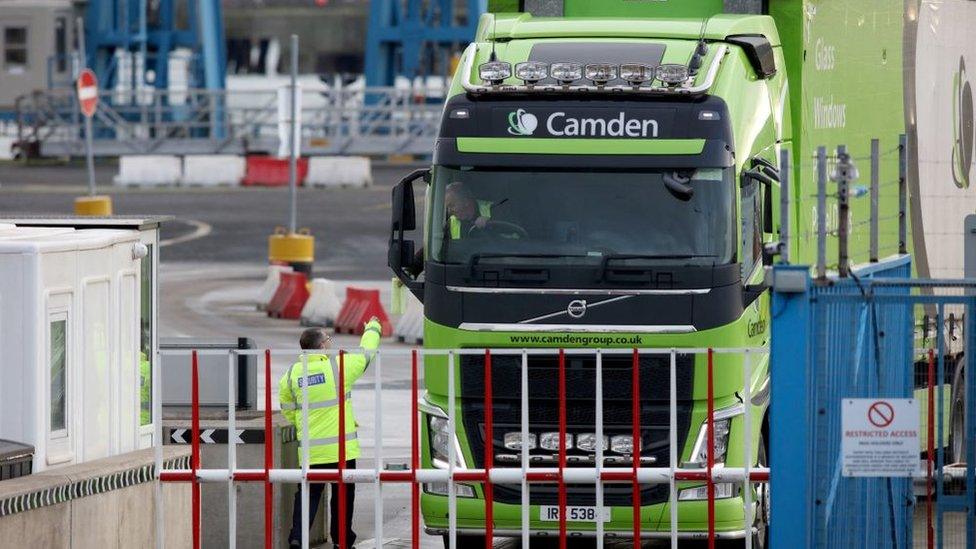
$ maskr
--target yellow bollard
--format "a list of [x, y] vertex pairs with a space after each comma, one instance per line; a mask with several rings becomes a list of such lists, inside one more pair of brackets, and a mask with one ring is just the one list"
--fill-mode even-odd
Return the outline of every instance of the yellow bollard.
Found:
[[296, 267], [296, 271], [309, 272], [314, 261], [314, 238], [307, 229], [303, 229], [296, 233], [289, 233], [282, 227], [278, 227], [268, 240], [268, 257], [270, 263], [283, 263]]
[[91, 216], [100, 217], [111, 216], [113, 212], [112, 201], [110, 196], [100, 195], [94, 196], [84, 196], [76, 198], [74, 202], [74, 214], [80, 216]]

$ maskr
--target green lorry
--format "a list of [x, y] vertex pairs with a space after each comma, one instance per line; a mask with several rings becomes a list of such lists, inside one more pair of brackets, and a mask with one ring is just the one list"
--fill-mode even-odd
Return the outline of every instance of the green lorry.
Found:
[[[723, 1], [564, 0], [554, 18], [529, 14], [523, 1], [482, 16], [475, 41], [465, 50], [447, 96], [431, 169], [414, 172], [394, 188], [389, 264], [403, 284], [424, 303], [426, 349], [495, 348], [742, 348], [768, 345], [771, 313], [763, 266], [772, 263], [787, 218], [791, 261], [810, 264], [816, 257], [816, 146], [846, 144], [853, 157], [866, 157], [872, 137], [880, 140], [882, 183], [898, 178], [898, 136], [906, 132], [902, 68], [905, 11], [902, 2], [774, 0], [748, 13], [725, 13]], [[525, 450], [537, 466], [554, 466], [557, 447], [556, 356], [530, 354], [529, 439], [520, 435], [520, 356], [492, 357], [493, 441], [484, 440], [484, 356], [458, 355], [450, 377], [446, 355], [425, 357], [422, 448], [423, 467], [446, 468], [453, 453], [456, 467], [483, 468], [486, 444], [493, 446], [495, 467], [519, 467]], [[741, 468], [743, 445], [751, 445], [752, 466], [767, 464], [768, 363], [766, 357], [753, 359], [750, 403], [742, 403], [743, 355], [715, 356], [716, 461]], [[677, 355], [677, 441], [680, 467], [701, 468], [705, 466], [706, 355]], [[668, 355], [641, 356], [641, 466], [669, 464]], [[606, 353], [604, 361], [604, 466], [631, 467], [631, 357]], [[594, 353], [566, 356], [569, 466], [594, 467]], [[719, 538], [765, 540], [769, 517], [766, 485], [757, 485], [750, 497], [756, 524], [746, 529], [741, 485], [719, 483], [715, 489], [715, 527]], [[465, 548], [485, 535], [485, 491], [480, 483], [457, 483], [457, 527]], [[706, 492], [700, 482], [679, 482], [677, 515], [681, 537], [701, 537], [707, 530]], [[641, 535], [669, 537], [668, 485], [641, 485]], [[607, 484], [604, 493], [604, 533], [625, 537], [632, 535], [631, 484]], [[493, 527], [497, 536], [521, 536], [520, 486], [494, 486]], [[553, 536], [559, 528], [555, 486], [532, 485], [530, 534]], [[571, 535], [594, 535], [595, 486], [570, 485], [568, 527]], [[424, 484], [421, 508], [428, 533], [447, 536], [449, 526], [447, 485]], [[414, 182], [426, 186], [423, 240], [415, 242]], [[882, 253], [897, 251], [897, 215], [881, 221]], [[851, 235], [853, 261], [867, 261], [867, 230]], [[449, 432], [448, 379], [455, 379], [457, 434]], [[880, 210], [897, 213], [898, 194], [883, 186]], [[869, 202], [854, 200], [851, 212], [855, 226], [868, 218]], [[789, 212], [780, 212], [780, 182], [789, 181]], [[794, 158], [788, 175], [779, 170], [783, 150]], [[750, 405], [751, 435], [746, 441], [742, 412]]]

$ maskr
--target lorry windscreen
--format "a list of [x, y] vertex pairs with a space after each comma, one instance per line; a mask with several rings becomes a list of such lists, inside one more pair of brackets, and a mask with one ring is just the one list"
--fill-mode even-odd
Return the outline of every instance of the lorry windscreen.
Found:
[[734, 187], [730, 168], [686, 170], [651, 170], [636, 172], [571, 170], [557, 171], [524, 171], [435, 168], [430, 197], [428, 241], [429, 258], [438, 263], [460, 264], [476, 262], [598, 266], [608, 261], [703, 267], [728, 264], [735, 260]]

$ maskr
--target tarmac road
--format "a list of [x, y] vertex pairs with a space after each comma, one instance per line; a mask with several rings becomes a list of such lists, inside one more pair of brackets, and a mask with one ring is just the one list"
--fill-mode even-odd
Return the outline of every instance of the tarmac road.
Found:
[[[100, 193], [112, 196], [115, 213], [122, 215], [172, 215], [177, 219], [163, 225], [161, 258], [165, 262], [204, 262], [265, 264], [267, 259], [267, 238], [277, 227], [288, 225], [289, 200], [287, 188], [201, 188], [197, 187], [121, 188], [110, 185], [117, 167], [105, 162], [95, 171]], [[391, 275], [386, 263], [390, 220], [390, 191], [395, 182], [415, 168], [409, 164], [374, 168], [375, 185], [366, 189], [298, 189], [298, 228], [309, 228], [316, 239], [316, 271], [336, 279], [388, 279]], [[86, 192], [87, 176], [82, 164], [27, 166], [17, 163], [0, 163], [0, 216], [15, 214], [71, 214], [74, 198]], [[423, 195], [417, 192], [418, 209], [422, 210]]]

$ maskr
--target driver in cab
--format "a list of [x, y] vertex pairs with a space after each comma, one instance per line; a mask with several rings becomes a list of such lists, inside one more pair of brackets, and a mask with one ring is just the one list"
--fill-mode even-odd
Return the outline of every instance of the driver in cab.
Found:
[[492, 203], [490, 201], [476, 200], [467, 187], [461, 182], [453, 182], [446, 187], [445, 194], [445, 205], [448, 216], [448, 231], [452, 240], [456, 240], [466, 237], [473, 229], [484, 230], [491, 218]]

